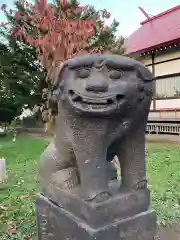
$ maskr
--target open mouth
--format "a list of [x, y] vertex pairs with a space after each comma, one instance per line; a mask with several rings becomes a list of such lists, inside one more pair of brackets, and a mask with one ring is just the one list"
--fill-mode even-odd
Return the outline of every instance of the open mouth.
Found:
[[90, 98], [83, 96], [79, 95], [78, 93], [73, 91], [74, 90], [69, 90], [68, 94], [71, 104], [78, 108], [84, 109], [85, 110], [102, 111], [106, 110], [113, 109], [117, 108], [118, 104], [122, 102], [123, 99], [124, 101], [124, 96], [119, 94], [115, 95], [116, 96], [102, 97]]

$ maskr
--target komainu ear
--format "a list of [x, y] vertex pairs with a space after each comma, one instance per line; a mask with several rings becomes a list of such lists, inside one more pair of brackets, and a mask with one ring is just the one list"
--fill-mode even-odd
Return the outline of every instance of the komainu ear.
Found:
[[146, 82], [147, 81], [153, 81], [153, 78], [154, 80], [152, 73], [148, 70], [150, 69], [148, 69], [143, 66], [137, 66], [137, 74], [139, 78]]

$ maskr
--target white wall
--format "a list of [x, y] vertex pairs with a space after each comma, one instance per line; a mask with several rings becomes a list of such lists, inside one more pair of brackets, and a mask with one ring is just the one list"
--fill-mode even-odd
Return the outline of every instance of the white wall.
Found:
[[[180, 72], [180, 59], [176, 60], [175, 60], [168, 62], [162, 63], [155, 65], [155, 75], [156, 77]], [[177, 50], [173, 52], [161, 52], [155, 53], [155, 57], [154, 61], [155, 63], [164, 61], [177, 58], [180, 57], [180, 48], [177, 48]], [[150, 54], [146, 56], [142, 56], [141, 60], [140, 61], [145, 65], [153, 64], [152, 63], [152, 58], [151, 54]], [[148, 66], [149, 70], [152, 71], [152, 66]]]
[[[177, 108], [175, 109], [180, 109], [180, 99], [165, 99], [163, 100], [156, 100], [156, 110], [169, 109], [173, 109]], [[153, 102], [151, 104], [151, 108], [149, 109], [153, 110]]]
[[157, 77], [159, 76], [171, 74], [180, 72], [180, 59], [176, 60], [175, 60], [163, 63], [156, 65], [155, 66], [155, 76]]
[[[155, 65], [155, 77], [160, 76], [176, 73], [180, 73], [180, 59], [176, 60], [170, 61], [169, 62], [161, 63]], [[164, 61], [172, 59], [179, 58], [180, 56], [180, 48], [178, 47], [177, 46], [176, 50], [167, 49], [167, 51], [158, 52], [155, 52], [155, 60], [154, 58], [155, 63]], [[165, 109], [170, 109], [175, 108], [180, 109], [180, 99], [166, 99], [162, 100], [156, 100], [156, 110]], [[168, 89], [170, 91], [175, 86], [179, 88], [179, 82], [176, 81], [176, 85], [174, 85], [175, 83], [174, 79], [168, 79], [170, 80], [164, 82], [163, 89], [160, 85], [159, 87], [160, 82], [157, 86], [159, 91], [161, 90], [163, 91]], [[152, 64], [152, 57], [150, 53], [149, 55], [143, 56], [141, 57], [140, 61], [145, 65]], [[148, 68], [152, 73], [152, 66], [148, 66]], [[153, 101], [151, 104], [151, 110], [153, 110]], [[163, 81], [164, 80], [160, 80], [158, 81]], [[168, 86], [166, 85], [169, 84]]]

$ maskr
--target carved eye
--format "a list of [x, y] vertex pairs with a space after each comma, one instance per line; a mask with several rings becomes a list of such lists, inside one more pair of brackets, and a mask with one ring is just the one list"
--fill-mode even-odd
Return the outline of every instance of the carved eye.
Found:
[[114, 80], [120, 79], [122, 75], [122, 73], [120, 71], [116, 70], [110, 70], [109, 73], [109, 78], [113, 79]]
[[114, 80], [120, 79], [122, 75], [122, 73], [120, 71], [116, 70], [112, 70], [110, 71], [109, 72], [109, 77]]
[[80, 68], [82, 69], [78, 69], [77, 72], [77, 77], [82, 78], [88, 78], [90, 74], [90, 69], [86, 68]]
[[116, 70], [110, 70], [109, 73], [109, 78], [113, 79], [114, 80], [120, 79], [122, 75], [122, 73], [120, 71]]

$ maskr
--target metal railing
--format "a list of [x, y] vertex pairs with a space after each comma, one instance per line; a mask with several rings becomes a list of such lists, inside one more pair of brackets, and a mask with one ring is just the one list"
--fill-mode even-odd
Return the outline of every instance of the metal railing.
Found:
[[146, 132], [150, 134], [153, 133], [159, 134], [160, 133], [172, 134], [176, 134], [180, 135], [180, 124], [168, 123], [148, 123], [147, 125]]

